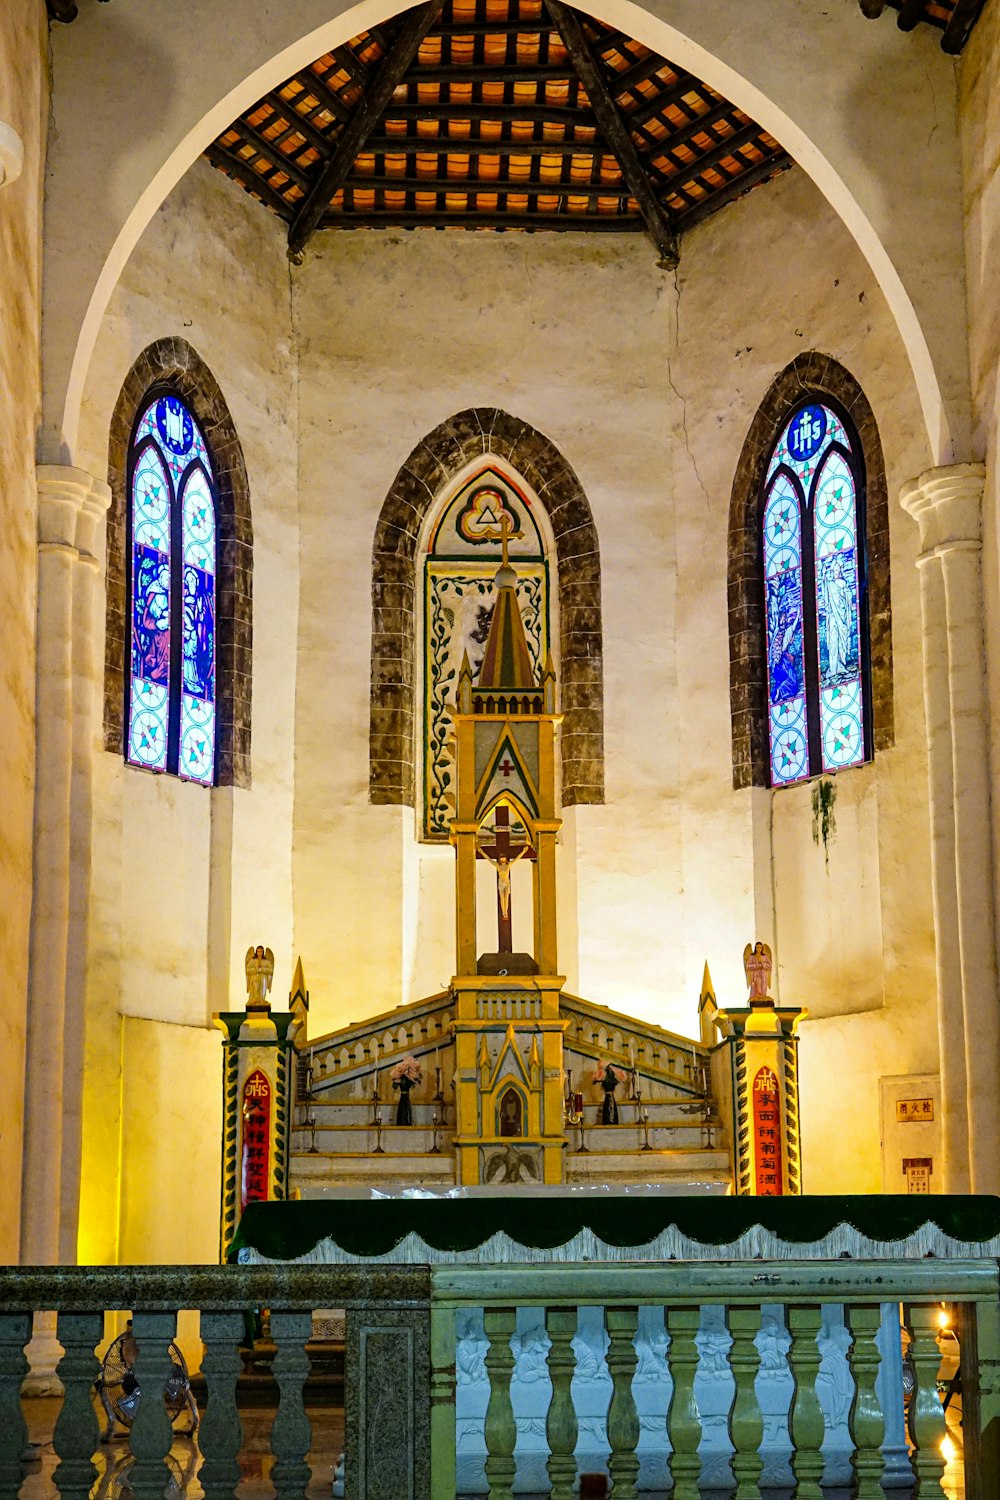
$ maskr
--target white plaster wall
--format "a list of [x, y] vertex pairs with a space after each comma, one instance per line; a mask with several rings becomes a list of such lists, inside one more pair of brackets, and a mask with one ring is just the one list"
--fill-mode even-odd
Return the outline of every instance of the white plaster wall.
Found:
[[[781, 1002], [806, 1005], [819, 1018], [802, 1027], [801, 1060], [805, 1187], [809, 1191], [880, 1190], [878, 1079], [883, 1073], [935, 1070], [937, 1062], [935, 983], [916, 530], [895, 501], [902, 481], [931, 462], [918, 419], [919, 403], [896, 328], [866, 264], [804, 174], [795, 171], [707, 222], [686, 238], [679, 274], [680, 322], [672, 375], [680, 399], [672, 450], [678, 541], [678, 662], [685, 716], [681, 738], [685, 979], [690, 994], [708, 957], [721, 1004], [743, 993], [742, 948], [755, 926], [773, 941]], [[733, 475], [754, 411], [777, 373], [807, 348], [831, 355], [850, 371], [866, 393], [879, 426], [888, 482], [893, 624], [895, 744], [869, 766], [834, 778], [836, 831], [827, 849], [815, 841], [811, 787], [731, 793], [728, 682], [725, 537]]]
[[[207, 789], [125, 767], [122, 757], [95, 745], [95, 826], [88, 1017], [86, 1135], [81, 1244], [87, 1259], [97, 1259], [107, 1248], [101, 1169], [114, 1156], [119, 1125], [120, 1015], [200, 1031], [208, 1047], [219, 1050], [214, 1034], [205, 1032], [212, 1010], [245, 1003], [243, 958], [249, 943], [266, 942], [277, 954], [275, 992], [278, 1002], [292, 980], [292, 870], [291, 866], [292, 752], [298, 570], [296, 405], [287, 266], [281, 229], [269, 215], [204, 163], [197, 163], [160, 208], [127, 265], [110, 304], [89, 374], [83, 431], [87, 464], [96, 475], [106, 472], [109, 423], [125, 377], [138, 354], [157, 337], [185, 337], [208, 365], [223, 391], [242, 445], [248, 471], [254, 532], [254, 607], [252, 787]], [[188, 1110], [194, 1150], [217, 1149], [213, 1098], [204, 1098], [205, 1076], [178, 1071], [171, 1083]], [[190, 1185], [198, 1206], [191, 1219], [217, 1218], [217, 1185], [200, 1174]], [[137, 1220], [127, 1236], [129, 1259], [159, 1256], [153, 1231], [144, 1246]], [[179, 1148], [164, 1135], [144, 1164], [153, 1178]], [[175, 1094], [156, 1091], [147, 1102], [151, 1111], [175, 1109]], [[138, 1042], [129, 1055], [130, 1067], [142, 1067]], [[124, 1088], [135, 1088], [135, 1080], [124, 1067]]]
[[[971, 457], [985, 458], [987, 471], [983, 502], [983, 551], [984, 619], [991, 726], [991, 755], [993, 795], [994, 869], [1000, 869], [1000, 767], [1000, 274], [1000, 13], [996, 4], [987, 5], [963, 55], [959, 70], [959, 120], [962, 149], [970, 362], [972, 381], [976, 447]], [[994, 899], [1000, 915], [1000, 892], [994, 879]]]
[[0, 625], [3, 643], [0, 659], [0, 971], [4, 977], [0, 1008], [0, 1181], [4, 1186], [4, 1209], [0, 1217], [0, 1262], [18, 1259], [26, 1000], [32, 857], [32, 807], [34, 775], [34, 697], [36, 550], [35, 432], [40, 412], [39, 331], [41, 259], [41, 197], [49, 88], [44, 5], [38, 0], [6, 0], [0, 29], [0, 120], [15, 131], [25, 146], [22, 174], [0, 190], [0, 286], [3, 290], [3, 312], [0, 321]]
[[[312, 991], [313, 1034], [436, 989], [452, 970], [453, 904], [451, 851], [414, 847], [411, 812], [366, 805], [371, 544], [379, 509], [397, 468], [420, 437], [463, 406], [499, 406], [543, 431], [573, 465], [590, 500], [601, 542], [604, 616], [607, 804], [569, 812], [559, 878], [575, 899], [561, 930], [562, 967], [585, 996], [692, 1034], [703, 963], [709, 959], [722, 1002], [740, 1001], [742, 947], [764, 920], [775, 934], [782, 996], [827, 1014], [867, 1010], [868, 1014], [807, 1024], [804, 1035], [806, 1170], [813, 1189], [878, 1188], [878, 1076], [937, 1067], [915, 531], [894, 503], [900, 482], [927, 464], [917, 398], [897, 331], [866, 264], [813, 186], [796, 171], [717, 216], [685, 239], [679, 277], [660, 272], [643, 238], [327, 235], [295, 275], [295, 317], [300, 356], [302, 599], [296, 742], [295, 935]], [[732, 791], [725, 545], [732, 478], [754, 412], [776, 373], [808, 347], [837, 357], [863, 385], [880, 424], [890, 490], [897, 742], [869, 768], [838, 779], [838, 830], [827, 852], [813, 844], [809, 788], [764, 797], [767, 837], [755, 839], [754, 797]], [[856, 1123], [830, 1140], [826, 1128], [835, 1099]]]
[[[296, 275], [296, 319], [300, 364], [302, 595], [296, 750], [296, 937], [312, 992], [314, 1029], [321, 1029], [435, 989], [453, 973], [454, 899], [451, 851], [421, 847], [405, 887], [421, 905], [405, 950], [401, 897], [413, 834], [412, 812], [367, 806], [371, 547], [378, 513], [398, 467], [418, 440], [454, 412], [469, 406], [498, 406], [544, 433], [573, 465], [590, 500], [601, 540], [604, 576], [626, 579], [629, 557], [641, 557], [656, 587], [604, 592], [609, 785], [615, 805], [571, 815], [579, 842], [580, 920], [591, 928], [585, 957], [572, 951], [572, 919], [563, 925], [561, 968], [605, 999], [625, 998], [613, 944], [627, 942], [635, 1001], [664, 986], [663, 956], [679, 954], [679, 912], [670, 902], [678, 856], [677, 792], [670, 727], [676, 712], [669, 619], [672, 539], [662, 514], [669, 492], [663, 469], [670, 391], [661, 352], [673, 322], [673, 288], [641, 238], [626, 237], [612, 246], [593, 236], [511, 237], [421, 234], [326, 236]], [[659, 906], [656, 951], [641, 941], [650, 896]], [[629, 818], [628, 859], [618, 855]], [[620, 671], [623, 657], [635, 655], [631, 671]]]

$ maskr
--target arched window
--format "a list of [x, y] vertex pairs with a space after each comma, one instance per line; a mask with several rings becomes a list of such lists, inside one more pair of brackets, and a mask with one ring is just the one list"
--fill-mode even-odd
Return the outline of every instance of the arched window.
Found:
[[[422, 715], [415, 667], [421, 651], [416, 628], [420, 607], [432, 630], [436, 609], [447, 630], [447, 640], [432, 645], [422, 658], [424, 686], [431, 692], [430, 722], [445, 723], [438, 711], [453, 659], [445, 660], [444, 647], [455, 639], [455, 620], [473, 648], [485, 622], [478, 616], [480, 581], [472, 582], [459, 603], [475, 610], [471, 616], [455, 617], [454, 599], [416, 597], [445, 559], [448, 526], [428, 537], [429, 516], [439, 515], [443, 497], [472, 474], [471, 507], [452, 508], [452, 530], [459, 538], [452, 560], [464, 567], [477, 559], [490, 580], [496, 568], [486, 562], [490, 544], [475, 536], [492, 489], [515, 514], [529, 501], [547, 520], [552, 597], [544, 603], [541, 588], [530, 582], [531, 560], [514, 548], [516, 567], [525, 569], [525, 598], [535, 588], [539, 619], [553, 624], [553, 654], [558, 656], [563, 807], [604, 802], [602, 609], [599, 543], [589, 503], [572, 468], [548, 439], [519, 419], [495, 408], [472, 408], [451, 417], [418, 442], [399, 471], [385, 499], [375, 533], [372, 561], [372, 630], [369, 798], [374, 804], [422, 807], [420, 827], [430, 839], [443, 837], [447, 789], [434, 781], [433, 765], [442, 763], [432, 735], [425, 739], [423, 768], [429, 779], [422, 792], [416, 775], [422, 724], [427, 724], [426, 699]], [[541, 543], [534, 547], [536, 565], [546, 561]], [[429, 547], [434, 566], [424, 567], [424, 554]]]
[[429, 513], [422, 552], [422, 650], [417, 672], [422, 689], [423, 736], [417, 755], [422, 769], [423, 839], [446, 842], [455, 811], [452, 706], [463, 658], [468, 657], [474, 677], [478, 674], [489, 633], [495, 601], [494, 579], [502, 557], [498, 529], [505, 513], [514, 531], [509, 553], [518, 575], [518, 600], [533, 671], [540, 673], [550, 650], [558, 651], [552, 625], [550, 549], [544, 511], [521, 476], [494, 458], [482, 457], [445, 489]]
[[765, 473], [761, 512], [771, 786], [777, 787], [858, 765], [872, 756], [864, 536], [864, 479], [857, 441], [846, 418], [826, 399], [802, 401], [789, 418], [771, 452]]
[[179, 395], [162, 391], [150, 395], [133, 430], [128, 463], [127, 617], [131, 634], [130, 667], [126, 678], [125, 753], [128, 763], [208, 785], [216, 781], [216, 599], [217, 545], [216, 489], [212, 461], [199, 423]]

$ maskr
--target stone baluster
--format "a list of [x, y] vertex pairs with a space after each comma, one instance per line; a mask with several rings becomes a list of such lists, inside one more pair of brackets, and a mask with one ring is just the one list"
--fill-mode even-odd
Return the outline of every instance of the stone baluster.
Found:
[[701, 1318], [700, 1308], [675, 1308], [667, 1311], [666, 1322], [670, 1338], [667, 1361], [673, 1388], [667, 1413], [667, 1431], [671, 1449], [669, 1466], [674, 1488], [672, 1500], [701, 1500], [698, 1482], [701, 1469], [701, 1461], [698, 1450], [702, 1435], [702, 1423], [694, 1386], [700, 1356], [696, 1340]]
[[854, 1446], [852, 1458], [856, 1479], [856, 1500], [884, 1500], [881, 1484], [884, 1462], [881, 1446], [884, 1437], [885, 1423], [875, 1386], [882, 1356], [876, 1339], [881, 1323], [881, 1309], [876, 1306], [855, 1306], [848, 1309], [848, 1324], [852, 1339], [849, 1358], [855, 1389], [850, 1416], [850, 1430]]
[[229, 1500], [239, 1479], [238, 1455], [242, 1441], [242, 1426], [236, 1402], [236, 1389], [241, 1367], [239, 1344], [244, 1332], [244, 1320], [240, 1313], [206, 1313], [201, 1314], [201, 1334], [204, 1346], [202, 1369], [207, 1384], [207, 1405], [199, 1428], [199, 1444], [204, 1458], [198, 1477], [207, 1500]]
[[727, 1310], [727, 1323], [732, 1339], [730, 1363], [735, 1382], [735, 1393], [729, 1417], [729, 1434], [733, 1444], [732, 1471], [736, 1483], [735, 1500], [761, 1500], [759, 1481], [763, 1466], [759, 1450], [763, 1435], [763, 1419], [754, 1384], [761, 1360], [754, 1341], [761, 1325], [761, 1311], [759, 1307], [732, 1307]]
[[278, 1500], [303, 1500], [311, 1474], [306, 1458], [311, 1442], [311, 1426], [304, 1407], [303, 1389], [310, 1367], [305, 1345], [312, 1332], [312, 1313], [306, 1312], [272, 1311], [270, 1324], [276, 1350], [272, 1368], [279, 1390], [279, 1400], [271, 1431], [271, 1447], [276, 1459], [272, 1472]]
[[163, 1500], [164, 1491], [170, 1482], [170, 1474], [165, 1462], [173, 1442], [173, 1433], [164, 1398], [165, 1385], [173, 1370], [169, 1347], [176, 1331], [176, 1313], [135, 1312], [132, 1331], [138, 1350], [134, 1371], [141, 1395], [129, 1435], [130, 1449], [136, 1461], [129, 1474], [129, 1483], [136, 1500]]
[[822, 1310], [819, 1305], [789, 1306], [786, 1315], [791, 1340], [789, 1358], [794, 1384], [794, 1392], [789, 1421], [789, 1428], [794, 1450], [792, 1466], [796, 1479], [796, 1500], [823, 1500], [821, 1481], [824, 1468], [824, 1459], [821, 1451], [825, 1430], [823, 1411], [816, 1390], [816, 1382], [821, 1362], [821, 1356], [817, 1341], [822, 1322]]
[[28, 1434], [20, 1403], [20, 1388], [29, 1368], [23, 1349], [32, 1334], [32, 1317], [26, 1313], [0, 1313], [0, 1500], [17, 1500], [23, 1475], [22, 1457], [28, 1442]]
[[65, 1394], [54, 1432], [53, 1446], [59, 1460], [52, 1477], [60, 1500], [87, 1500], [98, 1472], [92, 1458], [100, 1443], [100, 1432], [93, 1402], [93, 1386], [101, 1367], [94, 1350], [103, 1336], [104, 1318], [102, 1311], [76, 1314], [61, 1313], [58, 1319], [58, 1338], [65, 1351], [57, 1369]]
[[914, 1448], [913, 1464], [916, 1478], [915, 1500], [943, 1500], [944, 1492], [941, 1481], [945, 1466], [941, 1444], [947, 1433], [946, 1419], [938, 1392], [937, 1382], [941, 1361], [941, 1353], [937, 1338], [937, 1307], [923, 1304], [911, 1306], [907, 1327], [911, 1337], [910, 1355], [916, 1375], [915, 1388], [909, 1406], [909, 1435]]
[[514, 1308], [487, 1308], [484, 1312], [484, 1326], [489, 1345], [485, 1360], [489, 1380], [490, 1392], [485, 1419], [485, 1440], [487, 1452], [485, 1468], [490, 1500], [512, 1500], [516, 1463], [513, 1455], [516, 1442], [516, 1426], [510, 1392], [514, 1358], [510, 1342], [516, 1326], [516, 1312]]
[[638, 1324], [638, 1307], [608, 1307], [605, 1316], [610, 1343], [607, 1353], [607, 1363], [613, 1386], [607, 1417], [607, 1429], [610, 1452], [609, 1469], [612, 1480], [612, 1493], [616, 1500], [637, 1500], [636, 1482], [640, 1465], [637, 1452], [640, 1433], [639, 1419], [632, 1390], [632, 1379], [637, 1363], [634, 1339]]
[[552, 1393], [546, 1420], [546, 1435], [550, 1454], [546, 1466], [551, 1488], [551, 1500], [572, 1500], [577, 1472], [575, 1453], [578, 1434], [578, 1425], [570, 1386], [577, 1364], [572, 1342], [577, 1326], [577, 1311], [571, 1307], [546, 1309], [545, 1323], [550, 1342], [547, 1365], [552, 1387]]

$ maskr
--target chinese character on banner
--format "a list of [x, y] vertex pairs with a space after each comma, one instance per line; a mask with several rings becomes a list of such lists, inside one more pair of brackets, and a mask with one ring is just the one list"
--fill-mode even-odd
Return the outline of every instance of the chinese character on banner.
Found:
[[782, 1175], [782, 1157], [780, 1135], [777, 1129], [779, 1098], [777, 1077], [770, 1068], [762, 1067], [755, 1075], [752, 1092], [754, 1157], [755, 1161], [756, 1193], [761, 1196], [779, 1196], [783, 1194]]
[[241, 1210], [251, 1201], [266, 1200], [269, 1196], [270, 1179], [269, 1164], [271, 1129], [271, 1105], [272, 1093], [270, 1079], [258, 1069], [248, 1077], [244, 1084], [242, 1105], [241, 1198]]

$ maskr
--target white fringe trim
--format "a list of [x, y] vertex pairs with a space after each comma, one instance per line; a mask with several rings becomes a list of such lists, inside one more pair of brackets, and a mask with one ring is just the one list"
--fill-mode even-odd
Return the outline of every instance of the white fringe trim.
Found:
[[366, 1256], [345, 1250], [330, 1237], [321, 1241], [309, 1252], [288, 1262], [268, 1258], [250, 1246], [241, 1250], [238, 1259], [243, 1265], [308, 1264], [498, 1265], [531, 1263], [603, 1262], [607, 1263], [681, 1261], [784, 1260], [834, 1260], [845, 1256], [855, 1260], [922, 1259], [929, 1256], [944, 1259], [1000, 1259], [1000, 1236], [981, 1242], [963, 1242], [946, 1235], [931, 1221], [904, 1239], [874, 1241], [847, 1223], [841, 1223], [823, 1238], [800, 1243], [787, 1241], [757, 1224], [726, 1245], [707, 1244], [691, 1238], [672, 1224], [644, 1246], [609, 1246], [587, 1227], [561, 1246], [546, 1250], [522, 1245], [504, 1232], [497, 1232], [479, 1246], [467, 1251], [437, 1250], [411, 1230], [399, 1244], [385, 1254]]

